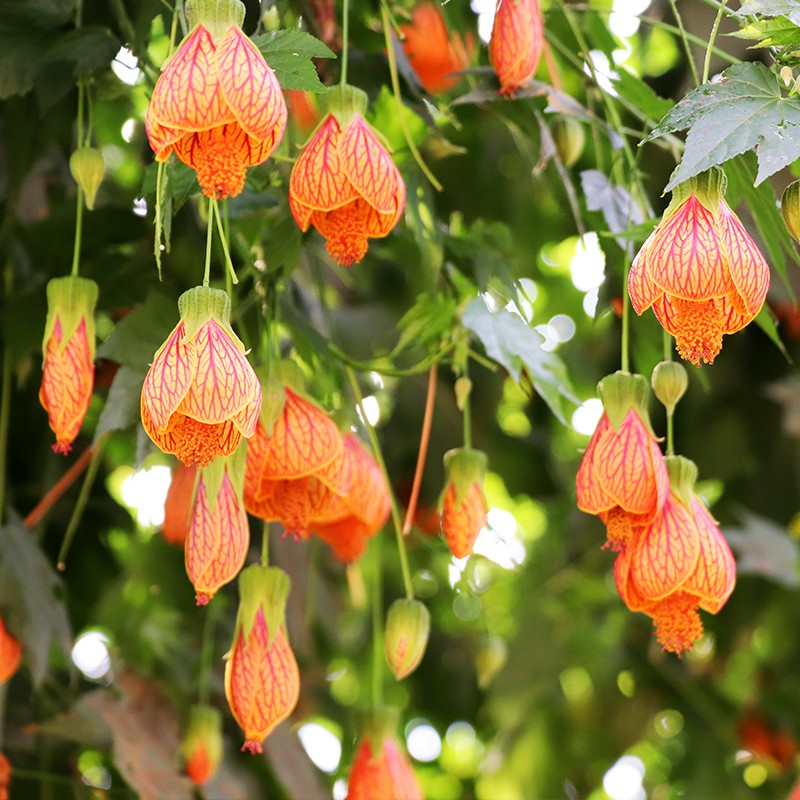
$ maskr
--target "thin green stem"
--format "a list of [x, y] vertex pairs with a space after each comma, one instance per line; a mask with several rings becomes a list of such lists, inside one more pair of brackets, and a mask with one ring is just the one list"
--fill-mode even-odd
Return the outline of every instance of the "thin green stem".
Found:
[[393, 92], [400, 126], [411, 153], [426, 178], [437, 191], [442, 191], [443, 187], [432, 173], [423, 159], [410, 134], [405, 117], [405, 110], [402, 103], [394, 45], [392, 38], [388, 13], [385, 5], [382, 1], [381, 6], [382, 23], [384, 31], [388, 61]]
[[73, 277], [78, 276], [79, 272], [82, 234], [84, 198], [82, 189], [78, 185], [77, 190], [76, 223], [75, 228], [73, 255], [71, 274]]
[[[666, 415], [666, 431], [667, 455], [674, 455], [673, 422], [673, 413], [667, 408]], [[673, 357], [672, 336], [665, 330], [663, 330], [663, 361], [672, 361]]]
[[[11, 393], [13, 377], [13, 361], [8, 341], [4, 347], [2, 369], [2, 388], [0, 392], [0, 524], [4, 521], [8, 441], [10, 414]], [[9, 261], [5, 266], [4, 277], [4, 300], [6, 304], [10, 304], [13, 291], [13, 268]]]
[[203, 282], [203, 287], [208, 287], [210, 283], [210, 269], [213, 231], [214, 215], [213, 204], [215, 204], [215, 200], [210, 198], [207, 213], [208, 217], [207, 224], [207, 238], [206, 245], [205, 264]]
[[206, 610], [206, 617], [203, 629], [200, 661], [198, 669], [198, 701], [200, 705], [208, 705], [214, 652], [214, 635], [218, 614], [219, 605], [213, 602]]
[[702, 81], [705, 85], [709, 77], [710, 63], [712, 50], [719, 28], [725, 7], [726, 0], [722, 0], [720, 5], [713, 25], [705, 55]]
[[348, 73], [349, 37], [349, 0], [343, 0], [342, 25], [342, 37], [341, 70], [340, 83], [346, 86]]
[[669, 4], [673, 15], [676, 21], [682, 43], [685, 51], [688, 64], [692, 73], [695, 86], [699, 86], [700, 82], [699, 77], [692, 53], [690, 45], [682, 19], [676, 4], [675, 0], [669, 0]]
[[383, 618], [381, 537], [376, 537], [372, 540], [373, 566], [374, 571], [373, 580], [372, 619], [373, 636], [372, 667], [372, 694], [373, 708], [381, 708], [383, 703], [384, 654], [383, 633]]
[[267, 567], [269, 564], [269, 522], [263, 522], [262, 539], [262, 544], [260, 562], [262, 567]]
[[628, 277], [629, 269], [623, 270], [623, 279], [622, 294], [623, 300], [622, 304], [621, 335], [621, 370], [624, 372], [630, 372], [629, 342], [630, 334], [630, 313], [629, 304], [626, 299], [628, 290]]
[[363, 396], [359, 387], [353, 371], [349, 366], [345, 366], [345, 371], [347, 375], [355, 396], [360, 416], [367, 431], [375, 458], [380, 468], [388, 491], [390, 496], [392, 521], [395, 531], [404, 587], [408, 599], [413, 599], [414, 595], [402, 529], [402, 522], [396, 498], [391, 488], [389, 476], [377, 436], [373, 427], [369, 422], [363, 404]]
[[[471, 385], [469, 390], [464, 398], [462, 416], [463, 414], [463, 444], [465, 449], [471, 449], [472, 445], [471, 398]], [[468, 379], [468, 359], [465, 359], [465, 366], [462, 377]]]
[[233, 284], [238, 284], [238, 280], [233, 266], [228, 243], [226, 231], [219, 211], [218, 203], [216, 199], [212, 199], [210, 203], [217, 226], [218, 233], [224, 254], [225, 262], [227, 270]]

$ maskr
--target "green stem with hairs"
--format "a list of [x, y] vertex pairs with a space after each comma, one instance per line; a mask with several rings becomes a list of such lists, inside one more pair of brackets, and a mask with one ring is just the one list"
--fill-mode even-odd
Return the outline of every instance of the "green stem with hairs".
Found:
[[210, 203], [213, 214], [216, 221], [217, 229], [223, 250], [226, 267], [231, 280], [233, 284], [238, 284], [238, 280], [232, 262], [225, 228], [219, 210], [217, 199], [212, 199]]
[[210, 198], [207, 211], [208, 218], [207, 223], [207, 235], [204, 274], [202, 286], [208, 287], [210, 283], [210, 269], [213, 231], [214, 215], [213, 204], [216, 202]]
[[342, 37], [341, 72], [340, 81], [341, 85], [347, 85], [348, 69], [349, 41], [349, 0], [343, 0], [342, 25]]
[[669, 0], [669, 4], [673, 15], [676, 21], [680, 38], [682, 42], [693, 78], [695, 86], [700, 86], [700, 81], [696, 66], [691, 52], [691, 48], [681, 16], [677, 7], [676, 0]]
[[372, 541], [373, 567], [374, 571], [373, 582], [372, 615], [373, 641], [372, 662], [372, 694], [373, 708], [381, 708], [383, 704], [383, 688], [384, 670], [383, 617], [381, 537], [375, 537]]
[[262, 539], [262, 544], [260, 562], [262, 567], [267, 567], [269, 564], [269, 522], [263, 522]]
[[720, 5], [713, 25], [705, 55], [702, 80], [704, 84], [708, 81], [709, 76], [710, 64], [712, 50], [719, 28], [725, 7], [726, 0], [722, 0]]

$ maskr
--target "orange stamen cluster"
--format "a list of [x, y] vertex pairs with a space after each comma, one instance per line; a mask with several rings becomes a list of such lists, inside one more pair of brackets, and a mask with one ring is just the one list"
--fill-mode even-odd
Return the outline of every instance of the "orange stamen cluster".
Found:
[[539, 0], [498, 0], [489, 46], [489, 58], [501, 85], [500, 94], [511, 95], [521, 86], [532, 78], [538, 65], [544, 42], [544, 29]]

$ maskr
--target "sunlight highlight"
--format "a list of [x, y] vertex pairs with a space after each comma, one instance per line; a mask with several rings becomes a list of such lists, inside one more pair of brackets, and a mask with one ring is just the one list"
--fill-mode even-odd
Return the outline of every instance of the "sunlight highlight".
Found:
[[337, 770], [341, 758], [342, 748], [340, 741], [331, 731], [319, 724], [314, 722], [302, 725], [297, 732], [302, 745], [311, 761], [321, 770], [329, 774], [333, 773]]
[[168, 466], [156, 465], [135, 472], [124, 479], [121, 485], [120, 490], [123, 502], [130, 508], [136, 511], [136, 519], [138, 524], [144, 527], [153, 526], [160, 526], [164, 521], [164, 506], [171, 479], [171, 471]]
[[642, 783], [645, 773], [645, 765], [639, 757], [626, 755], [621, 757], [605, 774], [603, 778], [603, 787], [605, 791], [612, 800], [645, 800], [646, 796]]
[[72, 661], [78, 669], [86, 678], [96, 681], [104, 681], [111, 678], [111, 664], [108, 646], [110, 638], [100, 631], [94, 630], [81, 634], [76, 640], [71, 652]]

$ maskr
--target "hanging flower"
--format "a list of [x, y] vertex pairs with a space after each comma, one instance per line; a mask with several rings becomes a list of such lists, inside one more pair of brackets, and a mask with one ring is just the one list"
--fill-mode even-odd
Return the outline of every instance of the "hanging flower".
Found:
[[358, 437], [353, 433], [348, 433], [344, 438], [344, 455], [351, 465], [351, 477], [346, 493], [334, 496], [324, 513], [315, 517], [310, 524], [311, 529], [319, 538], [328, 543], [339, 561], [346, 563], [354, 561], [362, 555], [370, 538], [382, 529], [389, 517], [391, 504], [389, 490], [381, 470], [374, 458], [366, 450]]
[[762, 254], [735, 214], [724, 201], [725, 177], [721, 170], [715, 168], [678, 186], [661, 222], [641, 248], [630, 270], [628, 288], [633, 307], [639, 315], [651, 307], [662, 326], [675, 337], [680, 356], [698, 366], [702, 361], [711, 364], [721, 349], [723, 335], [735, 333], [751, 322], [761, 309], [769, 286], [769, 268]]
[[411, 24], [399, 26], [403, 37], [403, 50], [424, 89], [431, 94], [446, 92], [452, 88], [461, 80], [461, 76], [456, 74], [469, 65], [470, 53], [474, 48], [474, 42], [471, 35], [467, 36], [466, 45], [458, 33], [449, 33], [438, 6], [428, 0], [422, 0], [413, 7]]
[[182, 465], [173, 471], [170, 484], [165, 501], [165, 515], [162, 527], [162, 535], [167, 542], [183, 546], [192, 522], [197, 471], [196, 467], [186, 467]]
[[0, 800], [9, 800], [9, 786], [11, 781], [12, 769], [10, 762], [4, 754], [0, 752]]
[[457, 558], [463, 558], [471, 554], [474, 543], [486, 520], [487, 506], [483, 490], [483, 479], [486, 467], [486, 455], [480, 451], [463, 448], [456, 448], [445, 453], [444, 462], [447, 478], [445, 488], [439, 501], [442, 533], [451, 552]]
[[247, 737], [241, 750], [256, 753], [262, 752], [261, 742], [277, 725], [292, 713], [299, 697], [300, 679], [298, 665], [285, 633], [285, 608], [289, 590], [289, 578], [281, 569], [252, 565], [242, 571], [239, 579], [240, 599], [231, 651], [226, 655], [225, 680], [225, 692], [233, 715]]
[[149, 436], [162, 451], [174, 454], [187, 466], [205, 466], [219, 455], [232, 455], [243, 437], [253, 436], [261, 404], [261, 387], [246, 357], [244, 347], [230, 326], [230, 299], [224, 291], [199, 286], [182, 294], [178, 303], [182, 319], [156, 354], [144, 382], [141, 399], [142, 424]]
[[277, 79], [260, 52], [241, 29], [246, 7], [238, 0], [187, 0], [186, 9], [191, 30], [166, 65], [155, 87], [146, 115], [146, 131], [157, 161], [166, 161], [172, 151], [184, 163], [196, 170], [198, 181], [206, 196], [219, 199], [240, 194], [244, 185], [246, 168], [263, 162], [281, 141], [287, 120], [286, 105]]
[[201, 470], [197, 485], [190, 528], [185, 542], [185, 563], [187, 573], [195, 589], [197, 605], [206, 605], [218, 590], [237, 576], [245, 561], [249, 543], [249, 526], [242, 498], [244, 474], [244, 453], [240, 448], [233, 456], [218, 458]]
[[22, 652], [22, 648], [20, 642], [12, 635], [8, 631], [1, 616], [0, 618], [0, 685], [6, 682], [14, 675], [18, 668], [21, 660]]
[[500, 94], [511, 95], [522, 85], [532, 78], [538, 65], [544, 42], [544, 29], [539, 0], [498, 0], [489, 46], [489, 58], [501, 85]]
[[216, 708], [203, 705], [191, 707], [188, 726], [181, 744], [181, 748], [186, 774], [196, 786], [202, 786], [214, 777], [223, 757], [222, 719], [220, 713]]
[[71, 444], [78, 434], [91, 401], [94, 377], [95, 329], [94, 324], [94, 310], [98, 292], [97, 285], [94, 281], [74, 276], [52, 279], [47, 286], [48, 311], [43, 344], [44, 359], [42, 384], [39, 395], [41, 404], [48, 413], [50, 426], [56, 436], [55, 452], [66, 454], [71, 450]]
[[601, 516], [607, 527], [609, 541], [615, 547], [631, 538], [633, 526], [649, 523], [663, 506], [668, 492], [669, 482], [665, 461], [651, 428], [647, 408], [649, 392], [647, 381], [643, 376], [618, 372], [599, 381], [598, 391], [604, 406], [604, 412], [584, 454], [576, 478], [577, 505], [583, 511]]
[[305, 232], [312, 224], [326, 239], [327, 252], [341, 265], [350, 266], [363, 258], [368, 248], [368, 238], [386, 237], [400, 219], [405, 203], [405, 184], [391, 157], [362, 116], [366, 106], [366, 94], [352, 87], [340, 87], [329, 92], [328, 99], [331, 110], [296, 161], [290, 177], [289, 192], [290, 209], [299, 227]]
[[660, 513], [647, 525], [640, 528], [633, 540], [619, 550], [615, 564], [615, 579], [620, 596], [631, 610], [644, 612], [653, 618], [657, 636], [664, 649], [679, 654], [691, 648], [704, 631], [698, 607], [715, 615], [723, 606], [732, 592], [735, 584], [735, 563], [729, 547], [713, 518], [692, 490], [698, 472], [693, 463], [682, 457], [669, 456], [667, 460], [671, 490]]

